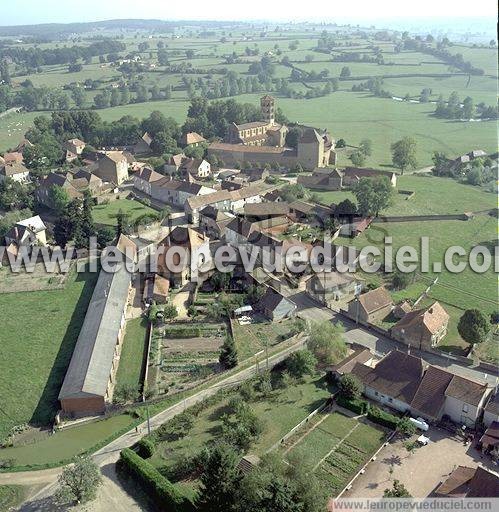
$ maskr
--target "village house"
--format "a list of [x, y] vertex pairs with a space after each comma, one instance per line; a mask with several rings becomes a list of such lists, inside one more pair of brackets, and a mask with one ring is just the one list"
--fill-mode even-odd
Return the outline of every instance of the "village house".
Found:
[[121, 185], [124, 181], [128, 180], [128, 161], [121, 151], [108, 151], [101, 157], [99, 159], [94, 173], [104, 181], [117, 185]]
[[24, 159], [23, 157], [23, 153], [18, 151], [13, 151], [15, 152], [7, 152], [3, 154], [3, 163], [6, 165], [15, 164], [19, 164], [23, 163]]
[[139, 155], [146, 155], [152, 153], [151, 144], [153, 139], [149, 133], [145, 132], [135, 145], [133, 149], [133, 153]]
[[354, 319], [360, 323], [367, 324], [376, 323], [382, 320], [391, 313], [393, 302], [389, 293], [384, 287], [379, 287], [379, 288], [365, 292], [352, 301], [348, 303], [348, 307], [347, 314], [350, 318]]
[[67, 150], [74, 154], [79, 155], [77, 156], [81, 155], [86, 145], [83, 141], [77, 138], [75, 138], [67, 140], [65, 145]]
[[75, 160], [80, 156], [81, 156], [84, 149], [86, 145], [84, 142], [77, 138], [73, 138], [66, 141], [65, 146], [66, 154], [65, 158], [67, 162], [71, 162]]
[[293, 302], [286, 298], [277, 291], [269, 286], [267, 286], [266, 290], [257, 305], [257, 307], [263, 314], [265, 316], [273, 322], [277, 322], [292, 317], [295, 313], [297, 307]]
[[209, 187], [195, 183], [184, 181], [175, 180], [168, 177], [162, 177], [162, 179], [154, 181], [150, 183], [151, 193], [151, 197], [156, 200], [167, 204], [171, 204], [180, 208], [184, 208], [188, 200], [200, 196], [207, 196], [217, 191]]
[[207, 205], [211, 205], [220, 210], [234, 212], [242, 210], [247, 203], [257, 203], [262, 201], [262, 196], [269, 188], [263, 185], [255, 185], [236, 190], [231, 191], [223, 190], [215, 191], [214, 193], [205, 195], [201, 197], [190, 197], [185, 204], [184, 210], [188, 217], [190, 222], [197, 225], [199, 221], [199, 211]]
[[147, 278], [144, 284], [143, 298], [143, 302], [145, 306], [149, 306], [153, 303], [160, 304], [165, 304], [168, 300], [168, 295], [170, 283], [168, 279], [158, 274], [154, 274], [153, 276]]
[[423, 308], [408, 312], [390, 330], [392, 337], [401, 342], [409, 346], [424, 350], [437, 346], [447, 332], [449, 315], [437, 301], [427, 308]]
[[408, 412], [415, 417], [422, 417], [431, 422], [439, 421], [445, 415], [457, 424], [473, 427], [480, 418], [483, 407], [490, 392], [486, 385], [455, 375], [440, 368], [426, 365], [424, 361], [418, 357], [398, 351], [391, 351], [380, 360], [374, 367], [356, 363], [351, 372], [363, 383], [365, 396], [384, 405], [392, 408], [402, 413]]
[[17, 247], [25, 246], [30, 247], [37, 245], [47, 246], [46, 227], [39, 215], [37, 215], [32, 217], [19, 221], [5, 234], [5, 238], [6, 246], [13, 244]]
[[205, 142], [207, 141], [202, 136], [195, 132], [189, 132], [183, 135], [182, 135], [180, 143], [184, 147], [190, 146], [191, 147], [196, 147]]
[[485, 432], [481, 437], [479, 441], [479, 446], [483, 453], [491, 456], [495, 461], [499, 460], [499, 421], [493, 421], [488, 427]]
[[180, 154], [173, 155], [169, 158], [167, 163], [165, 163], [164, 168], [165, 172], [169, 173], [167, 174], [172, 174], [177, 173], [184, 160], [188, 158], [184, 153], [178, 153]]
[[435, 497], [442, 498], [497, 498], [499, 495], [499, 477], [495, 474], [480, 466], [473, 468], [459, 465], [452, 472], [437, 488], [434, 493]]
[[126, 321], [125, 317], [131, 285], [131, 275], [128, 271], [125, 264], [122, 262], [117, 264], [116, 272], [107, 272], [101, 271], [93, 293], [58, 397], [64, 414], [76, 417], [104, 413], [107, 405], [111, 403], [114, 391], [116, 370], [117, 371]]
[[182, 162], [178, 170], [181, 174], [181, 176], [185, 178], [189, 175], [196, 179], [200, 179], [207, 178], [211, 175], [211, 166], [209, 162], [203, 159], [185, 158]]
[[277, 217], [285, 216], [290, 213], [290, 208], [288, 203], [282, 202], [278, 202], [274, 203], [270, 202], [262, 202], [258, 203], [249, 203], [244, 205], [243, 211], [246, 218], [251, 221], [257, 221]]
[[340, 362], [327, 369], [328, 375], [333, 378], [337, 383], [344, 375], [352, 372], [354, 366], [358, 363], [370, 366], [373, 361], [373, 354], [366, 348], [364, 346], [353, 343], [352, 345], [349, 345], [349, 354]]
[[339, 170], [328, 168], [318, 168], [313, 171], [312, 175], [300, 175], [297, 179], [297, 183], [307, 188], [326, 191], [332, 191], [341, 190], [342, 186], [342, 176]]
[[495, 393], [491, 395], [484, 409], [483, 423], [487, 428], [494, 422], [499, 422], [499, 394], [496, 389]]
[[[210, 249], [210, 240], [205, 234], [189, 227], [184, 227], [176, 226], [158, 245], [159, 249], [161, 246], [162, 254], [158, 254], [158, 273], [167, 278], [172, 286], [181, 288], [190, 282], [197, 282], [201, 283], [208, 277], [208, 273], [213, 267], [212, 255]], [[179, 248], [183, 249], [183, 256], [176, 250]]]
[[211, 205], [209, 205], [200, 210], [199, 215], [199, 226], [210, 239], [221, 239], [225, 234], [227, 225], [234, 219], [234, 215], [217, 209]]
[[26, 183], [30, 181], [30, 173], [28, 169], [21, 163], [12, 162], [14, 163], [6, 163], [4, 164], [0, 163], [0, 183], [3, 183], [6, 179], [10, 179], [19, 183]]
[[82, 199], [86, 190], [94, 197], [100, 195], [105, 189], [102, 179], [83, 168], [73, 172], [68, 172], [64, 173], [52, 172], [40, 180], [37, 188], [35, 191], [35, 195], [38, 202], [49, 208], [54, 208], [51, 188], [55, 187], [61, 187], [67, 194], [69, 199]]
[[306, 286], [306, 290], [309, 295], [327, 307], [332, 308], [338, 307], [336, 303], [340, 300], [344, 300], [349, 297], [353, 297], [357, 289], [361, 288], [363, 280], [359, 279], [354, 275], [346, 272], [342, 273], [335, 271], [325, 272], [314, 273], [307, 281]]
[[149, 196], [152, 196], [152, 184], [161, 180], [165, 177], [152, 169], [148, 167], [144, 167], [133, 175], [133, 184], [134, 188], [144, 193]]

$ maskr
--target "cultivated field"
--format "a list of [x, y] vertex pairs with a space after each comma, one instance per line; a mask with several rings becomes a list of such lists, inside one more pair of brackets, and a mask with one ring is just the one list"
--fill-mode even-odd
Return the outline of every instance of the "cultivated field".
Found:
[[283, 457], [305, 461], [316, 473], [332, 497], [338, 494], [385, 440], [386, 434], [383, 430], [362, 419], [356, 419], [346, 416], [339, 412], [328, 412], [318, 414], [303, 427], [294, 433], [279, 450]]

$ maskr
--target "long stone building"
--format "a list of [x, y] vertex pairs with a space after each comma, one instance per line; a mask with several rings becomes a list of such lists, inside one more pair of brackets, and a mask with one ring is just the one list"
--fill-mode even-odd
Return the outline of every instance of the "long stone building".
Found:
[[64, 413], [75, 416], [104, 413], [107, 404], [112, 400], [115, 377], [118, 365], [124, 331], [126, 310], [131, 284], [131, 275], [123, 261], [115, 273], [100, 272], [73, 354], [58, 397]]

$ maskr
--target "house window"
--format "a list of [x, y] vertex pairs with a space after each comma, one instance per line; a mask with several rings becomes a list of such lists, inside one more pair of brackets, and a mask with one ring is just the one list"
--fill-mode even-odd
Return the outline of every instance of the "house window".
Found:
[[393, 402], [393, 398], [389, 397], [388, 400], [389, 402]]
[[375, 396], [379, 396], [379, 394], [376, 390], [375, 392]]
[[462, 410], [464, 413], [468, 413], [469, 412], [469, 408], [467, 404], [463, 404], [463, 406]]

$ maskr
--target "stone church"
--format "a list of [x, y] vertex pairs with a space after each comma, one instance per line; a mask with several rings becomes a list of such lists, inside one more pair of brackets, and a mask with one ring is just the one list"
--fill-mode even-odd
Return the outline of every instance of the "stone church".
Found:
[[265, 94], [260, 100], [262, 120], [238, 125], [234, 123], [230, 125], [224, 142], [214, 142], [208, 148], [208, 155], [215, 156], [226, 166], [233, 166], [246, 163], [258, 167], [267, 164], [279, 164], [282, 168], [292, 169], [299, 164], [303, 169], [308, 170], [335, 164], [334, 141], [326, 131], [320, 133], [314, 128], [306, 127], [299, 140], [296, 148], [289, 148], [284, 145], [288, 131], [287, 126], [276, 123], [275, 118], [276, 107], [274, 97]]

